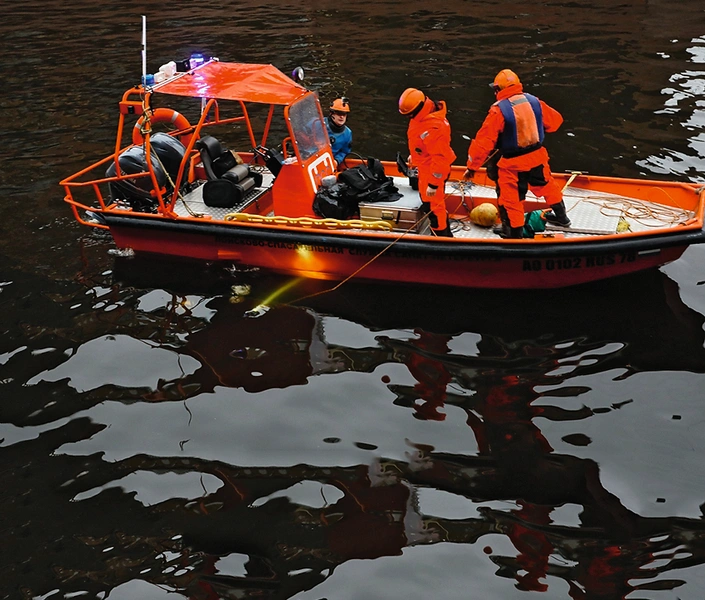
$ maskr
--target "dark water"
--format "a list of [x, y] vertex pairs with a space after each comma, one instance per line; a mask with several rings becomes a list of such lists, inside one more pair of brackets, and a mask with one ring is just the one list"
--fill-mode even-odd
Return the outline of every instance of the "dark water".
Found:
[[705, 181], [705, 12], [701, 2], [627, 1], [517, 3], [450, 0], [442, 3], [390, 2], [170, 3], [167, 9], [141, 3], [24, 2], [5, 9], [0, 27], [3, 50], [0, 144], [0, 200], [4, 209], [0, 237], [0, 473], [0, 598], [223, 599], [245, 598], [351, 599], [442, 598], [705, 598], [705, 331], [705, 247], [692, 247], [676, 264], [636, 277], [563, 291], [493, 293], [348, 284], [321, 295], [330, 286], [206, 265], [115, 258], [110, 241], [74, 225], [56, 182], [111, 151], [118, 98], [140, 75], [140, 14], [148, 15], [150, 67], [201, 49], [227, 60], [273, 63], [287, 72], [300, 63], [325, 102], [342, 93], [352, 98], [355, 151], [388, 159], [404, 147], [404, 125], [394, 106], [401, 90], [413, 84], [448, 102], [457, 155], [467, 151], [461, 134], [474, 135], [492, 99], [486, 84], [499, 68], [513, 67], [532, 91], [563, 112], [566, 125], [549, 140], [554, 170], [581, 169], [600, 174]]

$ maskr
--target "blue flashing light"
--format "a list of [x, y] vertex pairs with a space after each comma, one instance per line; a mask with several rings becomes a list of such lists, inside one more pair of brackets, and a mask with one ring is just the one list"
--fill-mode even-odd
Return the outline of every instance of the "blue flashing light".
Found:
[[190, 69], [194, 69], [202, 65], [206, 61], [206, 57], [201, 53], [192, 53], [189, 60], [190, 65]]

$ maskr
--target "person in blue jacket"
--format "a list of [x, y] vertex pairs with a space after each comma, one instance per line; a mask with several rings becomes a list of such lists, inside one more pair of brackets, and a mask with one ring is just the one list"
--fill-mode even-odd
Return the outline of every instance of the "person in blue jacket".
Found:
[[334, 99], [330, 107], [330, 112], [329, 116], [325, 118], [325, 121], [329, 136], [334, 159], [336, 163], [336, 168], [340, 168], [345, 158], [352, 151], [352, 132], [346, 124], [347, 118], [350, 111], [349, 100], [344, 97]]

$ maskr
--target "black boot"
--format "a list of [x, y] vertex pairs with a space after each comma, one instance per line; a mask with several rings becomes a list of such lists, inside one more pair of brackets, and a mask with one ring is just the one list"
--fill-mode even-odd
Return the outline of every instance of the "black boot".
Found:
[[508, 237], [509, 232], [510, 228], [510, 224], [508, 214], [504, 206], [499, 206], [498, 209], [499, 214], [501, 223], [493, 227], [492, 232], [497, 235], [504, 238]]
[[524, 228], [523, 227], [508, 227], [506, 232], [503, 232], [499, 234], [501, 238], [508, 239], [523, 239], [523, 232]]
[[544, 216], [547, 222], [554, 225], [565, 227], [570, 227], [571, 222], [567, 215], [564, 202], [562, 200], [561, 202], [550, 206], [553, 212], [547, 212]]
[[519, 226], [521, 227], [511, 227], [510, 230], [510, 234], [508, 237], [512, 239], [522, 239], [524, 230], [523, 226]]
[[450, 224], [448, 223], [445, 229], [441, 230], [437, 229], [432, 229], [433, 236], [434, 235], [435, 235], [439, 237], [454, 237], [450, 228]]

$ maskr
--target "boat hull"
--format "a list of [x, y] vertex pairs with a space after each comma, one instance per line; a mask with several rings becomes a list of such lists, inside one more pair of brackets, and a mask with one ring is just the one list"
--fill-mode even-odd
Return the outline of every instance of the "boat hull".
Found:
[[139, 253], [159, 254], [212, 261], [226, 261], [314, 279], [342, 280], [350, 277], [365, 280], [490, 289], [536, 289], [565, 287], [606, 279], [657, 267], [678, 259], [689, 245], [703, 242], [705, 235], [702, 230], [601, 241], [515, 241], [484, 243], [453, 240], [408, 240], [403, 236], [366, 236], [347, 233], [284, 229], [190, 221], [186, 222], [158, 217], [106, 214], [105, 219], [118, 247], [130, 248]]

